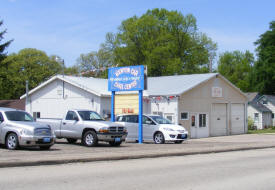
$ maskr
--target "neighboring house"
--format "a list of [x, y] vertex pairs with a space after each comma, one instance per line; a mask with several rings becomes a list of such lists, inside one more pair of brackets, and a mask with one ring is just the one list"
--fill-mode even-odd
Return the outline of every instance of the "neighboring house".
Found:
[[254, 127], [255, 125], [257, 129], [263, 129], [267, 127], [272, 125], [272, 111], [269, 109], [256, 99], [248, 103], [248, 108], [247, 112], [248, 114], [248, 118], [251, 118], [254, 122]]
[[265, 95], [261, 96], [258, 100], [260, 102], [265, 106], [272, 111], [272, 126], [275, 126], [275, 120], [274, 116], [275, 112], [275, 96], [269, 95]]
[[[159, 114], [171, 120], [175, 123], [183, 125], [189, 132], [191, 138], [196, 138], [237, 134], [242, 134], [247, 132], [247, 123], [245, 118], [247, 118], [247, 98], [245, 94], [218, 73], [208, 73], [206, 74], [178, 75], [174, 76], [148, 77], [148, 90], [143, 91], [143, 112], [149, 114]], [[91, 109], [98, 112], [102, 115], [110, 114], [111, 109], [111, 94], [108, 90], [108, 80], [104, 79], [67, 76], [58, 75], [53, 77], [30, 91], [28, 97], [26, 108], [27, 111], [35, 116], [44, 118], [59, 117], [61, 118], [67, 109], [77, 108], [82, 109]], [[127, 92], [115, 99], [116, 104], [121, 106], [122, 113], [134, 113], [137, 108], [130, 108], [130, 104], [134, 102], [134, 95], [136, 92]], [[20, 99], [25, 99], [27, 95], [23, 95]]]
[[25, 110], [25, 100], [19, 99], [15, 99], [17, 100], [0, 100], [0, 107], [14, 108], [15, 109]]

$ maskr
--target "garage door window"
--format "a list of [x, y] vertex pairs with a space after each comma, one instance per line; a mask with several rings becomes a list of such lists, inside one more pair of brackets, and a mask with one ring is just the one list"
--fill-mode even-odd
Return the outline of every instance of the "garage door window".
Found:
[[181, 115], [181, 120], [188, 120], [188, 112], [182, 112]]
[[206, 114], [199, 114], [199, 127], [206, 127]]

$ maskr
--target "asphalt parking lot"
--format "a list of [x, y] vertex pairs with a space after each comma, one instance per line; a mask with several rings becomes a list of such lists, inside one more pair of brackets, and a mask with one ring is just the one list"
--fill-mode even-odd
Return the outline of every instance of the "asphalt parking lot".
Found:
[[63, 139], [59, 139], [53, 147], [49, 150], [43, 151], [36, 148], [26, 148], [13, 151], [5, 149], [5, 147], [1, 145], [0, 152], [0, 167], [6, 167], [51, 164], [59, 164], [77, 162], [102, 161], [111, 160], [146, 158], [169, 156], [175, 156], [195, 154], [200, 154], [231, 151], [275, 147], [275, 134], [246, 134], [244, 135], [227, 136], [219, 137], [214, 137], [198, 139], [190, 139], [180, 144], [174, 144], [172, 143], [164, 144], [142, 143], [144, 144], [132, 143], [122, 143], [120, 147], [112, 147], [108, 144], [103, 142], [97, 147], [86, 147], [81, 145], [80, 140], [75, 144], [69, 144]]

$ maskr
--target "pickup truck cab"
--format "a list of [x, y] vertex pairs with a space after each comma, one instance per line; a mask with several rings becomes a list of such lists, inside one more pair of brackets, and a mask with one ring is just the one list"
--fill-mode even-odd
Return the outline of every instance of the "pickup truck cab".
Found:
[[55, 136], [49, 125], [35, 122], [32, 117], [27, 112], [20, 110], [10, 108], [6, 108], [0, 107], [0, 144], [5, 144], [7, 148], [13, 150], [18, 148], [21, 146], [38, 146], [42, 149], [48, 149], [54, 144], [55, 140]]
[[81, 139], [83, 145], [90, 147], [98, 145], [98, 141], [103, 141], [107, 142], [112, 146], [119, 146], [125, 139], [127, 135], [127, 129], [121, 125], [110, 121], [106, 121], [97, 113], [93, 111], [89, 110], [79, 110], [75, 109], [73, 110], [68, 110], [64, 118], [62, 119], [38, 119], [36, 120], [42, 123], [45, 123], [51, 126], [57, 138], [66, 138], [69, 143], [75, 143], [79, 139]]
[[[168, 141], [176, 143], [181, 143], [185, 140], [187, 140], [188, 134], [188, 132], [183, 126], [172, 124], [171, 121], [164, 118], [158, 115], [143, 115], [143, 137], [144, 141], [153, 141], [157, 144], [162, 144]], [[118, 115], [116, 118], [117, 123], [121, 124], [126, 127], [127, 127], [128, 132], [127, 141], [137, 141], [138, 139], [138, 115]]]

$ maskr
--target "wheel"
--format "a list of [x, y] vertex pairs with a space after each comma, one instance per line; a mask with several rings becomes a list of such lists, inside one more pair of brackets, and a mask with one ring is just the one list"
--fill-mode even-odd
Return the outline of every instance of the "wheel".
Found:
[[46, 146], [40, 146], [40, 149], [43, 150], [49, 150], [51, 146], [52, 145], [48, 145]]
[[180, 144], [184, 141], [182, 140], [179, 140], [175, 141], [175, 144]]
[[69, 138], [67, 138], [68, 143], [71, 144], [76, 143], [77, 139]]
[[85, 133], [82, 138], [82, 144], [89, 147], [96, 146], [98, 142], [97, 134], [93, 131], [89, 131], [85, 132]]
[[157, 132], [154, 136], [154, 140], [155, 144], [163, 144], [165, 141], [164, 135], [160, 132]]
[[113, 142], [109, 142], [110, 146], [121, 146], [119, 145], [123, 142], [119, 141], [121, 142], [117, 142], [111, 141]]
[[14, 133], [11, 133], [7, 136], [6, 141], [6, 145], [7, 149], [14, 150], [19, 148], [18, 136]]

